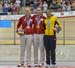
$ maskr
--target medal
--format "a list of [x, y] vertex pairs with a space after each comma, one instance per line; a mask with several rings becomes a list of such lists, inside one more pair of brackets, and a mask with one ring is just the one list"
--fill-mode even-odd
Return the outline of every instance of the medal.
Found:
[[27, 26], [28, 30], [30, 27], [31, 26]]
[[38, 28], [40, 28], [39, 24], [37, 27]]
[[41, 23], [40, 19], [37, 24], [37, 28], [40, 28], [40, 21]]

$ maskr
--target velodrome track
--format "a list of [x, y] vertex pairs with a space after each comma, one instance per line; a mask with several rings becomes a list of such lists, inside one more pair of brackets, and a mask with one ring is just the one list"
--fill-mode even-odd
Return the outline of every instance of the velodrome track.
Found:
[[[57, 44], [65, 44], [63, 43], [68, 44], [75, 44], [75, 17], [67, 17], [65, 18], [59, 18], [62, 24], [63, 25], [62, 30], [58, 35], [57, 33]], [[12, 27], [10, 28], [0, 28], [0, 44], [15, 44], [13, 43], [17, 44], [21, 43], [19, 41], [19, 36], [15, 33], [16, 31], [16, 25], [18, 21], [12, 21]], [[15, 41], [14, 42], [14, 40], [15, 40]]]

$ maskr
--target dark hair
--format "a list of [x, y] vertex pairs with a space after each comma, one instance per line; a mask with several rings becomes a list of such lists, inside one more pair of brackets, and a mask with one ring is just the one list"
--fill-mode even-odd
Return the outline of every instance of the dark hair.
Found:
[[46, 14], [49, 10], [49, 12], [52, 12], [52, 9], [47, 9]]

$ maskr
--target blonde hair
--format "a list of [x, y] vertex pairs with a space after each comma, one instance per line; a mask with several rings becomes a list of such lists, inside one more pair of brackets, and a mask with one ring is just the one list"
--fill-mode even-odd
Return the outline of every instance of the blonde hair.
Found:
[[43, 10], [39, 7], [35, 10], [41, 10], [41, 11]]
[[25, 7], [25, 12], [30, 12], [31, 14], [31, 8], [29, 7]]

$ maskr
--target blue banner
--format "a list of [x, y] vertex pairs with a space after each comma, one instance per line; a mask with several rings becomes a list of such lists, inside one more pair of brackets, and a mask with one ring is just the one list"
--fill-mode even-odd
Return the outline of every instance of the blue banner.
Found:
[[12, 24], [12, 21], [10, 20], [0, 20], [0, 28], [11, 28]]

